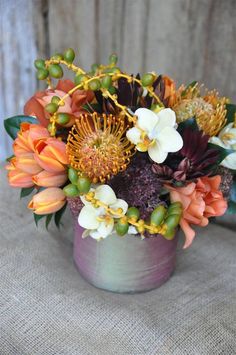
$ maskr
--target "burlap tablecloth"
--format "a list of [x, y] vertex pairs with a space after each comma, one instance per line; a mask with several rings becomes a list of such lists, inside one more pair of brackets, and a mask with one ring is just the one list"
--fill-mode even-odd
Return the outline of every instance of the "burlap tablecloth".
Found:
[[49, 234], [43, 227], [35, 228], [31, 213], [26, 208], [26, 202], [19, 201], [19, 191], [8, 188], [5, 179], [5, 174], [1, 171], [0, 214], [1, 218], [0, 239], [0, 355], [56, 355], [93, 354], [103, 355], [170, 354], [187, 355], [194, 354], [225, 355], [236, 354], [236, 237], [235, 232], [213, 225], [200, 231], [192, 247], [186, 251], [179, 250], [176, 272], [168, 282], [160, 288], [144, 294], [129, 295], [113, 294], [94, 288], [81, 278], [74, 265], [72, 258], [72, 230], [67, 216], [65, 226], [59, 234], [55, 229], [50, 229]]

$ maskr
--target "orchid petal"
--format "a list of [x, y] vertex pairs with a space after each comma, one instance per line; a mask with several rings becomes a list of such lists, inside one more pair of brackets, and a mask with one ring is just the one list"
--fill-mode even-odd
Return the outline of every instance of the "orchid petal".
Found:
[[[120, 208], [121, 208], [123, 212], [121, 213], [125, 214], [127, 212], [128, 206], [127, 202], [121, 199], [117, 199], [116, 203], [115, 203], [109, 206], [113, 209], [116, 210]], [[113, 214], [115, 215], [111, 215], [115, 218], [119, 218], [121, 216], [117, 215]]]
[[95, 191], [95, 198], [104, 203], [109, 205], [114, 203], [117, 201], [116, 196], [114, 192], [110, 186], [108, 185], [100, 185]]
[[97, 220], [96, 209], [91, 206], [84, 206], [81, 210], [79, 215], [78, 218], [78, 222], [80, 226], [86, 229], [97, 229], [99, 226], [99, 221]]
[[174, 128], [170, 127], [164, 127], [158, 135], [157, 139], [160, 145], [161, 149], [165, 151], [166, 152], [176, 152], [180, 150], [183, 146], [183, 140], [181, 136]]
[[141, 132], [138, 128], [134, 127], [133, 127], [127, 131], [126, 136], [130, 142], [131, 142], [136, 145], [137, 144], [141, 142]]
[[154, 144], [150, 145], [148, 149], [148, 153], [152, 160], [157, 163], [163, 163], [167, 157], [168, 153], [161, 149], [158, 142], [156, 141]]
[[154, 128], [158, 122], [159, 119], [158, 118], [156, 114], [152, 111], [148, 109], [144, 108], [140, 108], [135, 111], [135, 115], [138, 116], [137, 126], [141, 129], [148, 133], [150, 133]]
[[169, 108], [164, 109], [160, 110], [157, 114], [158, 120], [159, 118], [157, 125], [158, 130], [161, 130], [166, 127], [174, 127], [176, 123], [176, 116], [174, 111]]

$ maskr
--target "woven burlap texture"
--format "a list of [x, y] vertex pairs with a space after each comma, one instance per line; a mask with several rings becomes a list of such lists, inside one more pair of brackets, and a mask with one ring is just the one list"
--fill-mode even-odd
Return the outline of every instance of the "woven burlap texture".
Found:
[[128, 295], [115, 294], [96, 289], [81, 278], [74, 265], [72, 258], [72, 232], [69, 215], [64, 220], [64, 228], [59, 232], [51, 228], [48, 232], [41, 226], [36, 230], [31, 214], [26, 207], [26, 202], [19, 201], [19, 190], [8, 189], [4, 174], [1, 170], [0, 214], [1, 218], [0, 243], [0, 355], [110, 355], [164, 354], [189, 355], [193, 354], [228, 355], [236, 353], [236, 257], [236, 236], [234, 232], [215, 225], [199, 230], [198, 235], [192, 247], [185, 251], [179, 249], [176, 271], [170, 280], [160, 288], [144, 294]]

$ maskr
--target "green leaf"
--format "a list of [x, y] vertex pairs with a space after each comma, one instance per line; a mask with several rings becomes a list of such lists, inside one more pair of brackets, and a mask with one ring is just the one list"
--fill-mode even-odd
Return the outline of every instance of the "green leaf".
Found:
[[48, 214], [46, 218], [46, 220], [45, 224], [47, 231], [48, 229], [48, 227], [50, 223], [53, 216], [53, 214]]
[[34, 220], [37, 227], [38, 225], [39, 220], [40, 220], [48, 215], [38, 215], [34, 213]]
[[29, 195], [33, 192], [34, 188], [34, 186], [32, 187], [27, 188], [23, 188], [21, 189], [20, 198], [21, 198], [25, 197]]
[[229, 201], [228, 204], [228, 208], [226, 212], [228, 214], [236, 214], [236, 203], [232, 201]]
[[218, 145], [216, 145], [212, 143], [208, 143], [208, 147], [211, 149], [219, 150], [218, 151], [219, 153], [219, 157], [217, 161], [217, 164], [219, 164], [229, 155], [235, 152], [234, 150], [230, 149], [226, 149]]
[[13, 155], [12, 155], [6, 158], [7, 163], [8, 162], [12, 161], [10, 160], [15, 156]]
[[17, 137], [17, 134], [20, 128], [20, 124], [23, 122], [27, 122], [37, 124], [39, 123], [36, 118], [30, 116], [18, 115], [20, 116], [15, 116], [8, 118], [4, 120], [4, 126], [6, 131], [11, 138], [14, 139]]
[[232, 187], [231, 187], [229, 199], [233, 202], [236, 203], [236, 181], [233, 181]]
[[90, 113], [97, 112], [101, 113], [101, 106], [98, 104], [97, 103], [93, 104], [88, 103], [84, 105], [83, 104], [83, 109], [84, 109], [88, 112]]
[[60, 210], [55, 213], [54, 220], [57, 227], [60, 228], [60, 222], [63, 215], [66, 209], [66, 205], [68, 204], [65, 204]]
[[226, 116], [227, 120], [227, 124], [230, 123], [234, 122], [236, 111], [236, 105], [232, 104], [226, 104], [226, 109], [227, 111]]
[[199, 128], [197, 124], [196, 120], [193, 116], [193, 118], [190, 118], [178, 124], [178, 129], [176, 129], [180, 132], [184, 131], [185, 129], [189, 127], [190, 128], [193, 130], [199, 130]]

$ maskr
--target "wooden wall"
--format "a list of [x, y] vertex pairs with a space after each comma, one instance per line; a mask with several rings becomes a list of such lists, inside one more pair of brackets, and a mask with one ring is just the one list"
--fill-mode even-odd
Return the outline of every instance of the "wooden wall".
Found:
[[0, 0], [0, 118], [1, 122], [0, 135], [0, 160], [11, 153], [10, 142], [3, 133], [2, 122], [4, 118], [22, 112], [23, 105], [26, 100], [38, 87], [33, 66], [33, 62], [36, 57], [46, 57], [50, 54], [68, 47], [74, 47], [78, 52], [78, 60], [82, 67], [88, 68], [92, 62], [106, 62], [110, 53], [116, 51], [119, 56], [119, 64], [126, 70], [134, 73], [154, 70], [159, 73], [166, 73], [175, 78], [178, 83], [191, 81], [195, 79], [205, 83], [208, 88], [218, 88], [221, 93], [236, 100], [235, 82], [236, 78], [236, 0]]

